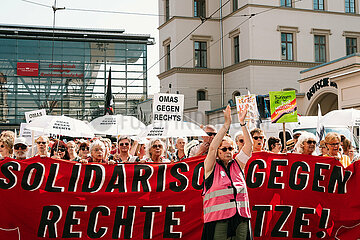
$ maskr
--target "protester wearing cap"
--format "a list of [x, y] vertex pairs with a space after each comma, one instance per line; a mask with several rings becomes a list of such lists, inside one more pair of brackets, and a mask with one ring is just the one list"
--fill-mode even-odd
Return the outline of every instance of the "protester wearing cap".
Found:
[[14, 138], [10, 137], [12, 136], [2, 135], [0, 138], [0, 159], [3, 159], [7, 157], [12, 157], [14, 141]]
[[250, 131], [250, 134], [253, 140], [253, 152], [257, 152], [264, 151], [264, 148], [265, 138], [263, 130], [262, 130], [258, 128], [255, 128]]
[[207, 134], [207, 136], [202, 136], [203, 142], [200, 144], [194, 147], [190, 150], [189, 157], [199, 156], [202, 155], [206, 155], [208, 152], [209, 147], [213, 139], [217, 132], [214, 126], [212, 125], [206, 125], [204, 129], [204, 130]]
[[269, 137], [268, 142], [268, 150], [273, 153], [278, 154], [280, 153], [282, 148], [281, 139], [276, 137]]
[[60, 140], [56, 140], [52, 146], [50, 153], [50, 156], [55, 159], [70, 160], [70, 157], [67, 148], [66, 144], [62, 141]]
[[316, 155], [315, 149], [316, 147], [316, 138], [314, 134], [307, 132], [303, 132], [299, 137], [296, 143], [294, 149], [296, 150], [293, 152], [306, 155]]
[[22, 137], [18, 137], [20, 138], [16, 138], [14, 142], [14, 159], [21, 160], [23, 160], [27, 158], [27, 154], [29, 149], [28, 146], [27, 142], [26, 144], [26, 139]]
[[244, 240], [250, 237], [249, 229], [250, 227], [250, 208], [246, 184], [243, 172], [245, 165], [251, 155], [252, 147], [252, 142], [244, 120], [248, 110], [241, 111], [239, 114], [240, 125], [244, 134], [244, 146], [234, 161], [233, 157], [235, 144], [231, 138], [225, 136], [231, 124], [231, 109], [228, 105], [224, 112], [225, 123], [219, 131], [211, 143], [209, 149], [208, 154], [204, 162], [204, 182], [203, 197], [204, 227], [202, 237], [203, 240], [222, 239], [233, 239]]
[[35, 140], [37, 149], [37, 154], [36, 152], [35, 156], [39, 155], [41, 157], [50, 157], [51, 155], [49, 151], [49, 142], [50, 142], [48, 137], [44, 136], [40, 136]]
[[185, 153], [184, 148], [187, 143], [187, 138], [185, 137], [179, 137], [178, 139], [177, 137], [175, 148], [176, 148], [175, 152], [174, 152], [172, 157], [172, 161], [175, 162], [181, 161], [187, 158], [186, 154]]
[[325, 137], [325, 142], [328, 149], [328, 154], [324, 156], [333, 157], [340, 161], [341, 164], [345, 167], [349, 166], [351, 163], [350, 159], [348, 156], [341, 154], [340, 150], [340, 146], [341, 138], [339, 134], [335, 132], [329, 132]]
[[295, 151], [295, 146], [297, 143], [298, 139], [302, 133], [303, 132], [297, 132], [293, 134], [293, 139], [287, 141], [286, 144], [286, 151], [290, 153], [296, 152]]

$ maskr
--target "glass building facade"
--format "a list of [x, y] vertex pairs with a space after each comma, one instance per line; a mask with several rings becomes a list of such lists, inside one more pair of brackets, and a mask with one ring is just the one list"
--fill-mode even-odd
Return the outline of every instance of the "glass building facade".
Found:
[[16, 26], [0, 25], [0, 125], [17, 125], [25, 120], [24, 112], [40, 109], [46, 109], [48, 115], [65, 115], [79, 119], [90, 120], [104, 114], [104, 104], [107, 80], [111, 68], [112, 91], [115, 104], [114, 108], [116, 114], [137, 115], [136, 108], [137, 103], [146, 99], [147, 93], [147, 46], [155, 43], [149, 35], [138, 35], [124, 34], [123, 30], [114, 31], [110, 30], [76, 29]]

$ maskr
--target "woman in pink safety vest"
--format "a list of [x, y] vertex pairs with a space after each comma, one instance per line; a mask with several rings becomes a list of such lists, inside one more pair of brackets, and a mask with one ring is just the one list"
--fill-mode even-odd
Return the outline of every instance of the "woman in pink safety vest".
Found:
[[216, 135], [210, 145], [207, 157], [204, 162], [204, 185], [203, 194], [204, 227], [202, 236], [202, 240], [223, 240], [230, 239], [243, 240], [252, 239], [250, 227], [250, 209], [248, 196], [244, 174], [243, 170], [252, 152], [252, 141], [244, 120], [247, 112], [247, 108], [239, 113], [239, 118], [243, 133], [245, 143], [239, 154], [233, 160], [234, 148], [235, 145], [231, 138], [225, 136], [231, 124], [231, 109], [228, 105], [224, 111], [225, 123]]

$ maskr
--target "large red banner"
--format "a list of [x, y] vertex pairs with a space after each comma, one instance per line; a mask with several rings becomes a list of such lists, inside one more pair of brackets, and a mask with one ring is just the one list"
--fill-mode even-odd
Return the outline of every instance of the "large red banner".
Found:
[[[117, 165], [85, 164], [37, 157], [21, 161], [6, 159], [0, 162], [0, 239], [94, 239], [200, 239], [202, 230], [202, 205], [201, 190], [203, 157], [193, 158], [187, 161], [173, 164], [121, 164]], [[256, 153], [249, 161], [246, 168], [246, 176], [252, 212], [252, 228], [255, 239], [332, 239], [351, 240], [360, 238], [360, 207], [358, 186], [360, 182], [357, 162], [345, 170], [336, 159], [293, 154], [281, 155], [265, 153]]]

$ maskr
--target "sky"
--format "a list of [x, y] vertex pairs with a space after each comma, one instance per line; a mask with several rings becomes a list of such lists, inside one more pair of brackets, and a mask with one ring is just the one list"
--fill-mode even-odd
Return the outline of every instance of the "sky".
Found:
[[[148, 46], [148, 68], [158, 61], [159, 57], [158, 44], [158, 31], [157, 29], [159, 20], [157, 16], [150, 16], [135, 14], [107, 13], [70, 10], [75, 9], [109, 11], [133, 13], [158, 14], [158, 0], [64, 0], [56, 0], [56, 7], [65, 7], [65, 10], [60, 10], [56, 11], [55, 24], [56, 27], [96, 28], [105, 29], [124, 29], [127, 34], [148, 34], [155, 39], [156, 44]], [[39, 26], [53, 26], [53, 11], [51, 7], [55, 4], [55, 0], [1, 0], [1, 5], [0, 24], [32, 25]], [[159, 74], [159, 64], [157, 64], [149, 70], [148, 75], [149, 95], [159, 91], [159, 81], [156, 75]]]

